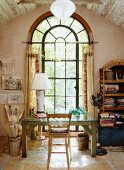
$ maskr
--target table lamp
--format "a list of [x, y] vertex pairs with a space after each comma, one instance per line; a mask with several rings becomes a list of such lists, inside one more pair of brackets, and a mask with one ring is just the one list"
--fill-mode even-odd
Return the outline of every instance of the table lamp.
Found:
[[32, 89], [35, 90], [36, 90], [37, 104], [37, 113], [44, 113], [44, 91], [51, 88], [51, 85], [47, 75], [45, 73], [41, 73], [41, 72], [39, 73], [35, 73], [35, 74], [32, 85]]

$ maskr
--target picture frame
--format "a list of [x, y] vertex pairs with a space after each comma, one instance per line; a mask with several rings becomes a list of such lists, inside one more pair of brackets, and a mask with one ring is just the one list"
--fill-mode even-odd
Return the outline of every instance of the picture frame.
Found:
[[18, 93], [12, 93], [8, 94], [8, 104], [24, 104], [24, 93], [22, 92]]
[[2, 64], [2, 68], [3, 74], [15, 74], [15, 58], [10, 58], [12, 57], [8, 58], [1, 58], [0, 60]]
[[10, 75], [3, 75], [2, 78], [2, 89], [5, 90], [22, 90], [22, 80], [20, 76]]
[[124, 80], [124, 70], [117, 70], [116, 73], [116, 80]]
[[0, 94], [0, 104], [6, 104], [8, 100], [8, 95], [6, 94]]

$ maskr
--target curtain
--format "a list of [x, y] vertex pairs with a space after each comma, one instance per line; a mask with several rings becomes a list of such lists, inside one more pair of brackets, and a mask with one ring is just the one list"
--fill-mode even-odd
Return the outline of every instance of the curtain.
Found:
[[27, 82], [27, 110], [29, 113], [29, 110], [34, 108], [34, 110], [37, 110], [36, 93], [36, 91], [31, 89], [32, 85], [32, 83], [34, 76], [36, 72], [41, 72], [41, 58], [40, 53], [41, 55], [41, 50], [39, 46], [28, 44], [27, 49], [27, 59], [28, 67], [27, 65], [28, 69]]
[[82, 92], [83, 98], [83, 107], [89, 112], [90, 116], [95, 117], [94, 112], [94, 106], [92, 104], [92, 97], [94, 89], [94, 85], [93, 68], [93, 46], [91, 45], [85, 44], [87, 45], [83, 45], [83, 55], [82, 64], [83, 62], [82, 67], [82, 84], [83, 88]]

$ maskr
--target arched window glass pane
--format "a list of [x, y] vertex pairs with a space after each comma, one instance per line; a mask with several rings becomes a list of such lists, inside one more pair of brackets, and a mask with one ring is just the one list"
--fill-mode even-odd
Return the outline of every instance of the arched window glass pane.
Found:
[[75, 19], [71, 26], [72, 29], [77, 33], [82, 30], [85, 28], [81, 25], [83, 24], [81, 24], [76, 20]]
[[76, 80], [70, 79], [67, 80], [66, 91], [68, 97], [74, 96], [73, 97], [77, 96], [76, 95], [75, 90], [76, 83]]
[[52, 28], [51, 32], [54, 36], [55, 35], [56, 38], [61, 37], [65, 38], [70, 32], [70, 30], [66, 28], [62, 27], [57, 27], [53, 29]]
[[70, 33], [68, 37], [67, 35], [66, 42], [70, 42], [73, 43], [74, 42], [75, 43], [76, 42], [75, 37], [73, 33]]
[[76, 50], [76, 44], [74, 43], [69, 43], [71, 44], [66, 44], [66, 59], [69, 60], [76, 60], [76, 53], [75, 48]]
[[43, 34], [40, 32], [36, 30], [35, 29], [32, 39], [33, 42], [38, 42], [42, 40]]
[[36, 30], [37, 29], [40, 31], [44, 33], [50, 28], [50, 26], [46, 20], [44, 20], [37, 26]]
[[65, 41], [61, 38], [60, 38], [56, 40], [56, 49], [55, 47], [56, 55], [56, 59], [60, 60], [64, 60], [65, 58]]
[[54, 36], [50, 33], [48, 33], [46, 37], [45, 42], [55, 42], [55, 37], [52, 37]]
[[65, 78], [65, 62], [57, 62], [56, 69], [56, 77], [63, 78]]
[[45, 44], [45, 60], [51, 60], [55, 59], [56, 53], [55, 55], [55, 51], [54, 48], [55, 50], [55, 45], [53, 44]]
[[49, 79], [50, 78], [54, 77], [54, 63], [50, 61], [46, 61], [48, 62], [45, 62], [45, 70], [47, 75], [49, 75]]
[[82, 60], [82, 59], [83, 55], [82, 57], [83, 53], [82, 54], [83, 51], [82, 44], [79, 44], [79, 50], [80, 48], [79, 53], [79, 60], [83, 61]]
[[79, 61], [79, 78], [82, 78], [82, 61]]
[[68, 61], [70, 62], [66, 62], [66, 77], [69, 78], [76, 78], [76, 62], [72, 62]]
[[69, 27], [72, 23], [74, 20], [74, 18], [70, 17], [69, 18], [64, 24], [65, 25]]
[[88, 42], [89, 41], [88, 38], [87, 32], [85, 30], [77, 34], [78, 37], [80, 42]]
[[50, 17], [47, 18], [47, 19], [51, 26], [51, 27], [56, 25], [60, 25], [60, 20], [54, 16]]

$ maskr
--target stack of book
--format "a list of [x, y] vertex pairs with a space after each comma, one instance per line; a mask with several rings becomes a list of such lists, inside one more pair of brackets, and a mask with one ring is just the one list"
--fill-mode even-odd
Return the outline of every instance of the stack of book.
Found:
[[45, 118], [47, 118], [47, 115], [44, 113], [34, 113], [33, 116], [34, 117], [38, 119]]
[[100, 121], [100, 125], [103, 127], [113, 127], [115, 124], [115, 114], [111, 112], [110, 113], [108, 112], [104, 112], [99, 116], [101, 116]]

